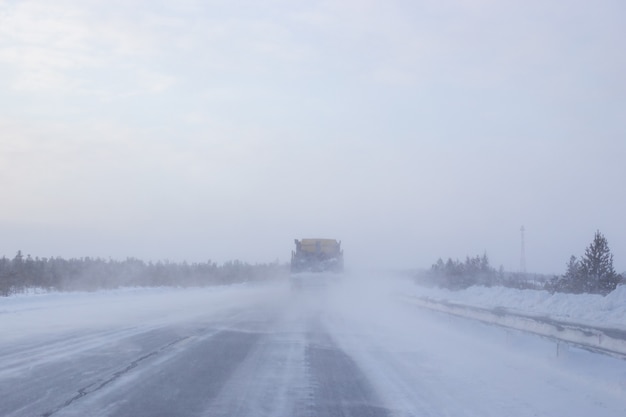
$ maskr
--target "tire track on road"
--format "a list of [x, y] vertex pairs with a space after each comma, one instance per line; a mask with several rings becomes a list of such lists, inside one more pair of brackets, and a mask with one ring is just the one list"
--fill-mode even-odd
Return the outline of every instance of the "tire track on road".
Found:
[[308, 371], [311, 380], [308, 409], [308, 415], [319, 417], [389, 417], [390, 413], [377, 396], [366, 376], [361, 370], [353, 359], [336, 344], [327, 331], [318, 323], [312, 323], [308, 335], [309, 339], [306, 348], [306, 359]]
[[140, 357], [132, 362], [123, 369], [112, 374], [111, 377], [98, 384], [91, 384], [80, 389], [76, 395], [66, 401], [61, 405], [53, 409], [43, 413], [40, 417], [49, 417], [68, 407], [76, 401], [88, 395], [96, 392], [123, 376], [138, 366], [144, 361], [152, 357], [156, 356], [178, 344], [185, 340], [189, 339], [192, 336], [184, 336], [186, 337], [181, 337], [165, 345], [158, 349]]

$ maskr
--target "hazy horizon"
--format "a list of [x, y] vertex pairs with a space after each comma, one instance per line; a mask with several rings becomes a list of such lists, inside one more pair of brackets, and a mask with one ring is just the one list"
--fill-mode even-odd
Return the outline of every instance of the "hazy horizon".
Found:
[[297, 3], [275, 0], [265, 3], [187, 0], [170, 3], [146, 1], [0, 0], [0, 256], [13, 257], [18, 250], [34, 256], [138, 258], [142, 260], [288, 262], [295, 238], [327, 237], [342, 239], [347, 265], [428, 269], [438, 258], [463, 258], [487, 253], [493, 266], [516, 272], [520, 267], [520, 226], [525, 225], [526, 270], [539, 273], [563, 273], [570, 255], [581, 257], [598, 229], [608, 239], [617, 272], [626, 271], [625, 196], [622, 183], [626, 175], [626, 48], [625, 3], [616, 0], [582, 1], [320, 1]]

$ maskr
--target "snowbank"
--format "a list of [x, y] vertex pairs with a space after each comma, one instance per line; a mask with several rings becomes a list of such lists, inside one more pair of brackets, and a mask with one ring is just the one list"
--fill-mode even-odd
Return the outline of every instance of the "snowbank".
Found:
[[559, 320], [584, 324], [593, 326], [617, 328], [626, 330], [626, 285], [622, 285], [607, 296], [588, 294], [565, 294], [559, 293], [551, 294], [547, 291], [531, 290], [522, 290], [500, 287], [471, 287], [466, 290], [454, 291], [445, 289], [414, 286], [410, 291], [410, 295], [458, 304], [486, 308], [504, 308], [512, 312], [530, 315], [544, 316]]

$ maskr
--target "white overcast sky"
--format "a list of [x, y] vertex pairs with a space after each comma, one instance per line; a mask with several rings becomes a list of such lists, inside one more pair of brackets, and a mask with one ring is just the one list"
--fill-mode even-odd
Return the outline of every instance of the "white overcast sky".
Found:
[[487, 252], [493, 266], [515, 271], [520, 268], [520, 226], [526, 226], [526, 263], [530, 272], [563, 273], [570, 255], [582, 255], [598, 229], [608, 238], [618, 272], [626, 270], [626, 3], [622, 0], [447, 0], [217, 1], [183, 0], [0, 0], [0, 256], [13, 257], [18, 250], [37, 256], [139, 258], [146, 260], [224, 261], [234, 259], [250, 262], [288, 261], [295, 237], [329, 237], [342, 239], [348, 265], [428, 267], [440, 257], [463, 258]]

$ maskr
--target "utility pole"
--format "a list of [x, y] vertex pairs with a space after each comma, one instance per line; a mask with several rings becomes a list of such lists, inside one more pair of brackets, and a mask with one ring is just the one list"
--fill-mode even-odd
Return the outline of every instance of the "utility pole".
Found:
[[520, 268], [520, 272], [522, 273], [526, 273], [526, 266], [525, 245], [525, 237], [524, 235], [526, 228], [522, 225], [520, 229], [521, 235], [521, 247]]

